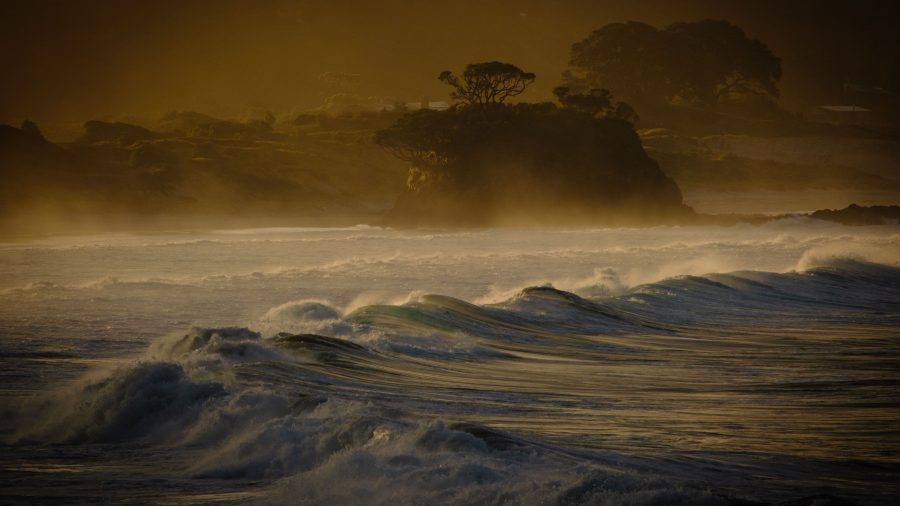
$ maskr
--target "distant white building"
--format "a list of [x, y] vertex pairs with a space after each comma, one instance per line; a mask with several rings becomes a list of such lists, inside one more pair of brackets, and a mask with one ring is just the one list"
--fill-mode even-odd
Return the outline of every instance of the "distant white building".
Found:
[[844, 83], [844, 89], [845, 93], [858, 93], [863, 94], [886, 95], [891, 95], [892, 93], [888, 90], [882, 87], [867, 84], [851, 83]]
[[370, 106], [371, 110], [378, 112], [385, 111], [393, 111], [397, 108], [394, 103], [387, 103], [382, 102], [378, 103], [375, 103]]
[[[425, 108], [433, 110], [442, 111], [450, 108], [451, 104], [445, 101], [421, 101], [417, 102], [409, 102], [405, 104], [406, 108], [410, 110], [417, 110]], [[422, 104], [426, 104], [424, 108]]]
[[810, 114], [820, 120], [841, 124], [865, 122], [870, 117], [871, 110], [866, 108], [855, 105], [824, 105], [816, 107]]
[[830, 112], [837, 113], [862, 113], [871, 112], [871, 110], [862, 107], [850, 105], [829, 105], [827, 106], [819, 106], [819, 110], [820, 109]]

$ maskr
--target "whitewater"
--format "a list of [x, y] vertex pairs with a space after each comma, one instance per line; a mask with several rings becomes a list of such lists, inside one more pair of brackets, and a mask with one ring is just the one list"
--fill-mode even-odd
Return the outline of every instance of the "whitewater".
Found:
[[285, 228], [53, 237], [0, 244], [0, 504], [524, 504], [719, 505], [811, 500], [884, 506], [900, 501], [900, 225], [849, 227], [796, 217], [757, 226], [547, 230], [524, 229], [399, 231], [366, 226], [346, 228]]

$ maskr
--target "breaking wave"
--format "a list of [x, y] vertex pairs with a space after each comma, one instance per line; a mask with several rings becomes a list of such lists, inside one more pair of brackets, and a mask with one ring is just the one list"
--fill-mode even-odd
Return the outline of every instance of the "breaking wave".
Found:
[[[253, 327], [200, 328], [156, 342], [142, 357], [95, 370], [56, 394], [23, 406], [5, 439], [14, 449], [46, 444], [135, 446], [170, 452], [172, 469], [195, 480], [253, 484], [258, 502], [351, 503], [363, 496], [368, 503], [533, 504], [730, 504], [738, 499], [776, 501], [828, 493], [876, 504], [900, 494], [896, 417], [900, 410], [896, 328], [900, 328], [900, 268], [836, 257], [806, 262], [803, 269], [782, 273], [752, 271], [680, 276], [627, 288], [606, 271], [573, 292], [533, 285], [493, 303], [475, 304], [449, 296], [416, 294], [403, 303], [341, 308], [322, 300], [296, 300], [270, 308]], [[882, 478], [873, 482], [869, 471], [874, 465]]]

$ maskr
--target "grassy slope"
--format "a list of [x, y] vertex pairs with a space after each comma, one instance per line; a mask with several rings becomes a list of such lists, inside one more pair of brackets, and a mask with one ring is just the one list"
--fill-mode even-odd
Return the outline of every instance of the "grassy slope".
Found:
[[[140, 222], [195, 224], [203, 226], [274, 224], [350, 224], [377, 221], [404, 187], [408, 167], [371, 143], [372, 128], [338, 128], [310, 126], [301, 129], [290, 126], [287, 131], [219, 138], [180, 132], [154, 132], [154, 138], [138, 140], [86, 139], [57, 146], [45, 144], [43, 150], [64, 149], [68, 158], [51, 166], [39, 159], [7, 169], [7, 190], [0, 190], [0, 227], [13, 234], [37, 228], [53, 231], [74, 222], [91, 223], [103, 228], [113, 222], [123, 222], [122, 228], [131, 228]], [[7, 152], [16, 148], [5, 145]]]
[[[319, 118], [257, 132], [245, 124], [221, 121], [191, 112], [148, 126], [152, 135], [138, 140], [85, 136], [78, 141], [56, 145], [30, 145], [23, 151], [8, 143], [0, 146], [0, 167], [4, 182], [0, 189], [0, 233], [21, 235], [37, 229], [55, 231], [84, 227], [131, 229], [150, 223], [149, 228], [167, 228], [309, 224], [340, 225], [378, 221], [404, 188], [408, 167], [371, 143], [373, 132], [397, 118], [373, 116], [350, 120]], [[764, 122], [755, 130], [732, 124], [713, 132], [671, 124], [673, 129], [655, 128], [640, 131], [646, 150], [687, 194], [728, 194], [732, 192], [766, 192], [785, 195], [815, 189], [826, 191], [875, 190], [900, 197], [900, 144], [890, 136], [858, 135], [857, 129], [826, 128], [807, 132], [810, 123], [789, 124], [793, 131], [778, 132], [779, 122]], [[689, 125], [717, 126], [703, 120]], [[741, 211], [733, 205], [721, 212]]]
[[721, 191], [725, 192], [762, 190], [789, 191], [816, 189], [900, 190], [900, 172], [898, 165], [900, 147], [895, 141], [838, 137], [759, 137], [736, 135], [722, 135], [699, 137], [680, 136], [668, 130], [654, 129], [642, 131], [642, 139], [648, 152], [685, 191]]

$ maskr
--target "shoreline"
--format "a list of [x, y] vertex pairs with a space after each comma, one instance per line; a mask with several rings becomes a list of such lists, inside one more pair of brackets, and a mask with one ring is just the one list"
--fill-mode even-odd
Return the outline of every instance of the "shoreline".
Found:
[[689, 217], [655, 223], [623, 221], [516, 224], [502, 224], [483, 226], [427, 226], [409, 227], [397, 226], [385, 221], [380, 213], [338, 215], [327, 217], [295, 216], [150, 215], [70, 215], [68, 220], [43, 220], [39, 218], [0, 220], [0, 241], [10, 243], [49, 238], [112, 234], [143, 235], [204, 233], [262, 229], [287, 229], [296, 228], [325, 229], [333, 228], [342, 229], [363, 226], [389, 228], [410, 231], [456, 231], [502, 229], [599, 229], [710, 226], [728, 227], [743, 224], [758, 226], [781, 220], [803, 218], [854, 226], [897, 225], [900, 221], [900, 206], [860, 206], [852, 204], [844, 209], [822, 209], [807, 213], [754, 214], [732, 213], [697, 213]]

